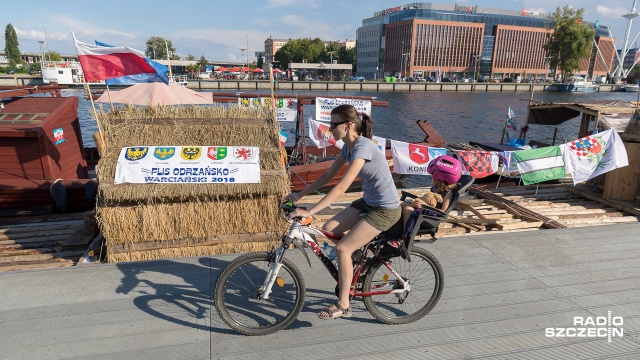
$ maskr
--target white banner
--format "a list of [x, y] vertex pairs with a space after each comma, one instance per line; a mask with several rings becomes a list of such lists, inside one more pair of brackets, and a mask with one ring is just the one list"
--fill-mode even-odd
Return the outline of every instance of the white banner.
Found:
[[354, 106], [359, 113], [360, 114], [365, 113], [371, 117], [371, 101], [367, 100], [346, 99], [342, 98], [326, 98], [316, 97], [316, 120], [321, 121], [331, 121], [331, 110], [336, 107], [340, 105], [347, 104]]
[[[291, 122], [296, 120], [297, 114], [297, 100], [294, 98], [278, 98], [273, 105], [276, 110], [276, 117], [277, 121], [286, 121]], [[270, 97], [266, 98], [242, 98], [238, 98], [238, 107], [267, 107], [271, 106], [272, 100]]]
[[422, 145], [391, 140], [392, 154], [395, 173], [404, 174], [428, 175], [427, 168], [430, 161], [441, 155], [446, 155], [446, 149], [442, 148], [432, 148]]
[[344, 145], [344, 142], [342, 140], [336, 141], [331, 132], [328, 125], [314, 120], [309, 118], [309, 136], [318, 148], [324, 148], [328, 147], [332, 145], [337, 147], [341, 149]]
[[123, 147], [118, 158], [114, 184], [133, 183], [260, 183], [260, 172], [259, 147], [227, 146], [175, 146], [171, 147], [149, 146]]

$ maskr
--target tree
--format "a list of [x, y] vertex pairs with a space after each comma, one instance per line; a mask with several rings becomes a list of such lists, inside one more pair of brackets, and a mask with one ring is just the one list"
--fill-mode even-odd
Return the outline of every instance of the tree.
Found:
[[324, 58], [327, 54], [325, 48], [324, 42], [318, 38], [312, 40], [307, 38], [307, 39], [290, 40], [274, 54], [274, 66], [279, 67], [286, 67], [289, 63], [294, 62], [300, 63], [304, 61], [314, 63], [324, 61]]
[[567, 5], [563, 8], [558, 7], [554, 13], [549, 16], [554, 22], [553, 32], [547, 35], [547, 42], [544, 47], [548, 58], [550, 67], [555, 71], [559, 69], [564, 77], [573, 75], [575, 71], [580, 69], [580, 64], [581, 60], [591, 55], [593, 40], [595, 36], [595, 30], [582, 24], [584, 8], [576, 10]]
[[151, 36], [146, 42], [146, 46], [145, 55], [147, 58], [164, 60], [167, 59], [167, 47], [171, 55], [171, 60], [179, 60], [179, 57], [176, 53], [176, 51], [172, 44], [171, 40], [167, 40], [161, 37], [155, 36]]
[[197, 64], [201, 70], [203, 68], [209, 63], [207, 59], [206, 59], [204, 55], [201, 55], [200, 59], [198, 60]]
[[194, 55], [190, 54], [188, 54], [185, 58], [185, 60], [191, 61], [195, 61], [196, 59]]
[[19, 44], [15, 30], [10, 23], [6, 26], [5, 33], [5, 58], [12, 64], [22, 64], [22, 59], [20, 53]]
[[59, 52], [55, 51], [47, 51], [45, 54], [45, 59], [53, 61], [62, 61], [62, 58]]

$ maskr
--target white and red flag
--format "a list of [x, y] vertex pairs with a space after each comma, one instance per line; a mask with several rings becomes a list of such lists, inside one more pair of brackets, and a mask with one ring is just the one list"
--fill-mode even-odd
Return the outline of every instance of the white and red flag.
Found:
[[86, 81], [98, 81], [125, 76], [140, 74], [156, 73], [156, 69], [149, 64], [143, 52], [129, 47], [112, 47], [92, 45], [78, 41], [74, 36], [74, 42], [78, 54], [78, 58], [83, 70], [84, 76]]
[[430, 161], [441, 155], [446, 154], [446, 149], [440, 148], [431, 148], [425, 145], [415, 144], [392, 140], [390, 140], [391, 144], [394, 167], [393, 172], [400, 174], [409, 174], [428, 175], [427, 168]]
[[341, 149], [344, 144], [341, 140], [336, 141], [329, 129], [329, 125], [323, 123], [309, 118], [309, 136], [318, 148], [325, 148], [333, 145]]

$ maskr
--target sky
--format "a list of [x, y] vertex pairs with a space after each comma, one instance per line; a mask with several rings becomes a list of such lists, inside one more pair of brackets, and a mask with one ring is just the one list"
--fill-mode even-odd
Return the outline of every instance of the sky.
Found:
[[[407, 1], [363, 0], [269, 0], [220, 1], [184, 0], [153, 1], [141, 0], [76, 1], [66, 0], [49, 1], [39, 1], [24, 3], [17, 1], [2, 1], [0, 21], [3, 31], [10, 22], [17, 32], [20, 51], [39, 52], [40, 46], [37, 40], [44, 40], [46, 31], [48, 49], [64, 54], [75, 54], [71, 31], [79, 41], [90, 43], [96, 40], [116, 46], [128, 46], [144, 51], [146, 40], [153, 36], [159, 36], [171, 40], [179, 56], [194, 55], [197, 59], [203, 55], [211, 61], [246, 61], [247, 53], [242, 53], [241, 48], [248, 48], [249, 62], [255, 61], [254, 51], [264, 51], [264, 41], [269, 37], [286, 39], [309, 38], [320, 38], [324, 40], [355, 40], [357, 28], [362, 25], [362, 19], [372, 17], [374, 12], [411, 3]], [[551, 13], [559, 6], [569, 5], [585, 9], [585, 20], [611, 26], [612, 35], [617, 39], [618, 48], [622, 48], [627, 22], [621, 15], [631, 11], [634, 0], [440, 0], [433, 3], [454, 3], [467, 6], [483, 6], [501, 9], [526, 10]], [[630, 45], [640, 28], [640, 17], [633, 24], [630, 34]], [[4, 49], [4, 35], [0, 39], [0, 47]], [[640, 12], [640, 3], [635, 9]]]

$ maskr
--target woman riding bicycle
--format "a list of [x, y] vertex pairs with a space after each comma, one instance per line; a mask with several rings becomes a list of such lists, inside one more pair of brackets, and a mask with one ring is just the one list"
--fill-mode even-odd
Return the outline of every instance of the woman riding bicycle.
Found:
[[372, 119], [363, 113], [361, 118], [356, 109], [350, 105], [340, 105], [332, 110], [330, 129], [335, 140], [341, 140], [345, 143], [339, 155], [330, 168], [308, 187], [298, 193], [291, 193], [284, 199], [292, 199], [296, 201], [322, 187], [329, 181], [334, 178], [340, 169], [348, 162], [349, 166], [337, 185], [330, 190], [322, 199], [309, 210], [298, 209], [289, 215], [289, 218], [310, 216], [317, 213], [339, 198], [349, 187], [357, 177], [362, 181], [363, 197], [357, 200], [334, 216], [324, 225], [323, 229], [344, 237], [336, 245], [335, 249], [337, 256], [339, 280], [339, 299], [317, 315], [322, 319], [334, 319], [340, 317], [350, 317], [352, 314], [350, 306], [350, 286], [353, 276], [352, 254], [382, 232], [389, 229], [400, 219], [401, 213], [397, 191], [385, 157], [372, 140]]

